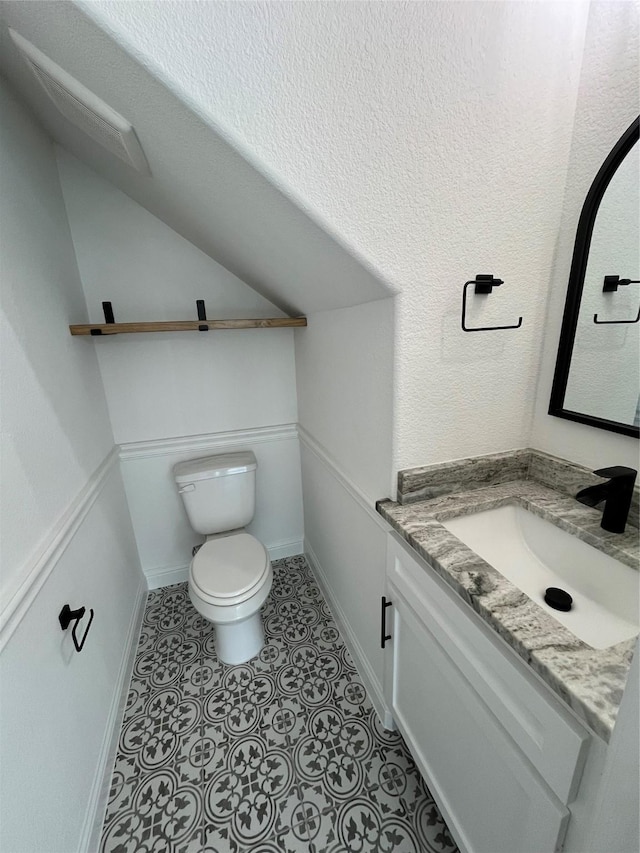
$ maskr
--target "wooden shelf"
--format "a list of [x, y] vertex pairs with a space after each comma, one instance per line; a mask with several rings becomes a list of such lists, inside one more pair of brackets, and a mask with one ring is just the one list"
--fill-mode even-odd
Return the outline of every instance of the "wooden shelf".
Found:
[[75, 336], [98, 336], [135, 333], [165, 332], [201, 331], [266, 328], [303, 327], [307, 325], [306, 317], [286, 318], [207, 320], [151, 322], [88, 324], [69, 325], [70, 333]]

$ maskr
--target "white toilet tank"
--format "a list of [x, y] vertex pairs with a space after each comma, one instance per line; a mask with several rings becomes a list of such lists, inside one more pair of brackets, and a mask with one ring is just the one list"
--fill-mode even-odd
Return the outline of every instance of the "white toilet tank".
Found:
[[244, 528], [252, 520], [255, 510], [255, 474], [257, 466], [256, 458], [251, 451], [225, 454], [184, 461], [174, 466], [173, 473], [192, 528], [198, 533], [208, 535]]

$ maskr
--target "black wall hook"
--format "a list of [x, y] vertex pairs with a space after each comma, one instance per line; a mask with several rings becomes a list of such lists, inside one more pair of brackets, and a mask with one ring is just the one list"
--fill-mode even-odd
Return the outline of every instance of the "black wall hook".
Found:
[[[620, 286], [626, 286], [630, 284], [640, 284], [640, 280], [621, 279], [618, 275], [608, 275], [604, 277], [602, 292], [607, 293], [617, 292]], [[594, 318], [593, 323], [601, 325], [634, 324], [640, 322], [640, 306], [637, 315], [634, 319], [627, 320], [611, 321], [602, 321], [598, 319], [598, 315], [594, 313]]]
[[468, 287], [473, 284], [475, 294], [483, 295], [487, 295], [492, 293], [493, 288], [503, 284], [503, 280], [495, 278], [491, 275], [482, 275], [478, 274], [475, 279], [466, 282], [463, 289], [462, 304], [462, 315], [461, 322], [462, 330], [466, 332], [486, 331], [512, 329], [516, 329], [521, 327], [523, 319], [521, 315], [516, 325], [508, 325], [493, 327], [468, 327], [466, 324], [466, 300]]
[[75, 619], [72, 631], [73, 642], [77, 652], [81, 652], [93, 620], [94, 614], [94, 610], [90, 608], [90, 619], [80, 643], [78, 641], [76, 631], [78, 625], [84, 616], [86, 611], [84, 606], [72, 611], [69, 605], [65, 604], [58, 617], [62, 630], [67, 630], [71, 622]]

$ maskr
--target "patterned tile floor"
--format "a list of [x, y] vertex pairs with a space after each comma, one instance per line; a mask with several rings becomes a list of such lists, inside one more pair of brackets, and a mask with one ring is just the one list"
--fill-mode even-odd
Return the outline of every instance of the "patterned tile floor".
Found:
[[216, 659], [213, 628], [192, 608], [185, 583], [156, 590], [149, 595], [124, 717], [101, 844], [101, 853], [334, 853], [457, 853], [457, 849], [399, 734], [382, 729], [304, 556], [275, 561], [273, 589], [263, 611], [267, 641], [259, 656], [244, 665], [225, 666]]

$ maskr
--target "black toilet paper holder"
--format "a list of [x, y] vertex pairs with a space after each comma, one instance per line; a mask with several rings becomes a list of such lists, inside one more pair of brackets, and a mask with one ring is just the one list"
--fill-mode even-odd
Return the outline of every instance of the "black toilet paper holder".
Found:
[[86, 610], [84, 606], [72, 611], [69, 604], [65, 604], [58, 617], [62, 630], [67, 630], [71, 622], [75, 619], [72, 631], [72, 636], [75, 648], [77, 652], [81, 652], [85, 642], [94, 617], [94, 610], [90, 608], [90, 618], [87, 626], [81, 641], [79, 643], [76, 633], [77, 627], [85, 614]]

